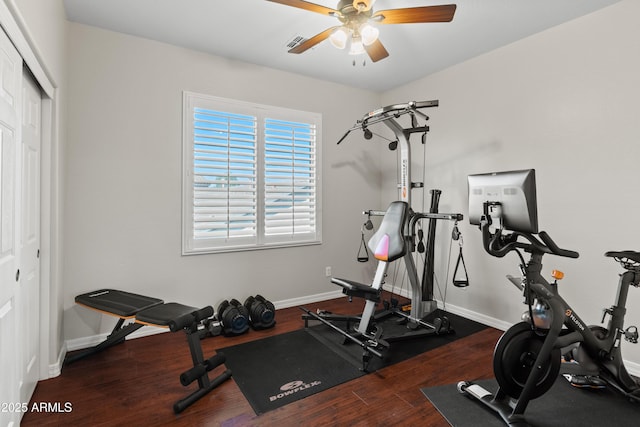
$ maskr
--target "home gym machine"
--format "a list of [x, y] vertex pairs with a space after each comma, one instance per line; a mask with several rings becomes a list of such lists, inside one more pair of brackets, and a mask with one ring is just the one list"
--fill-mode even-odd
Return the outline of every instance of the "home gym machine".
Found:
[[[354, 342], [363, 348], [363, 368], [365, 372], [371, 355], [384, 358], [382, 351], [388, 348], [390, 342], [436, 334], [450, 333], [454, 331], [445, 315], [429, 323], [423, 319], [437, 308], [437, 303], [434, 299], [434, 260], [436, 220], [454, 220], [454, 238], [460, 238], [456, 223], [464, 218], [461, 213], [438, 213], [440, 190], [431, 190], [431, 203], [429, 213], [414, 212], [411, 207], [411, 190], [424, 187], [423, 182], [411, 182], [411, 150], [410, 137], [414, 134], [421, 134], [424, 145], [429, 127], [418, 123], [418, 118], [425, 121], [430, 118], [419, 110], [438, 106], [438, 100], [389, 105], [366, 114], [338, 140], [339, 145], [353, 130], [363, 130], [365, 139], [370, 140], [373, 136], [370, 126], [377, 123], [383, 123], [394, 133], [395, 139], [390, 142], [389, 149], [393, 151], [399, 148], [399, 181], [398, 186], [399, 200], [392, 202], [386, 211], [368, 210], [363, 213], [369, 216], [384, 216], [378, 230], [367, 243], [378, 262], [377, 269], [372, 284], [363, 284], [348, 279], [332, 278], [331, 282], [341, 287], [343, 292], [350, 300], [354, 297], [364, 298], [366, 302], [361, 316], [342, 316], [324, 312], [313, 313], [303, 307], [305, 320], [313, 319], [318, 320], [342, 334], [347, 342]], [[384, 310], [376, 313], [376, 308], [381, 299], [382, 287], [385, 281], [389, 264], [398, 259], [403, 259], [411, 290], [410, 314], [398, 307], [397, 302], [384, 303]], [[391, 335], [382, 330], [381, 321], [392, 315], [407, 325], [402, 332]], [[426, 252], [421, 280], [419, 279], [414, 257], [417, 245], [419, 252]], [[422, 242], [423, 233], [419, 225], [424, 218], [428, 220], [427, 246]], [[409, 126], [403, 127], [398, 118], [407, 115], [410, 120]], [[336, 321], [346, 322], [346, 329], [334, 325]], [[457, 286], [467, 286], [466, 273], [465, 281], [458, 281]], [[421, 241], [416, 245], [417, 234]]]
[[[490, 255], [501, 258], [514, 251], [520, 258], [522, 278], [506, 277], [523, 292], [528, 309], [523, 315], [523, 321], [509, 328], [498, 341], [493, 354], [493, 369], [499, 387], [495, 395], [475, 383], [463, 381], [458, 384], [459, 392], [482, 403], [498, 414], [508, 426], [528, 426], [524, 414], [528, 403], [547, 392], [558, 377], [562, 364], [586, 376], [596, 376], [631, 400], [640, 401], [640, 386], [628, 373], [623, 361], [620, 346], [622, 339], [637, 344], [638, 334], [636, 326], [623, 328], [629, 286], [638, 287], [640, 282], [640, 251], [611, 251], [604, 254], [620, 263], [624, 271], [620, 276], [615, 304], [604, 311], [602, 322], [610, 315], [607, 327], [585, 325], [574, 309], [558, 294], [558, 282], [564, 274], [556, 270], [552, 271], [553, 283], [549, 283], [541, 274], [543, 255], [548, 254], [577, 259], [577, 252], [559, 248], [547, 233], [538, 230], [535, 185], [535, 171], [531, 170], [469, 175], [469, 221], [480, 226], [484, 248]], [[531, 255], [525, 263], [521, 250]], [[561, 364], [562, 356], [574, 362]]]

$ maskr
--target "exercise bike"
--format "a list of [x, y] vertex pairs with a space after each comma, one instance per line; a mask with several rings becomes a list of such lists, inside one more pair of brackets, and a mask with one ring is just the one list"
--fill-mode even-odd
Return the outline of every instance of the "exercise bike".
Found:
[[[620, 263], [625, 272], [620, 276], [615, 304], [604, 311], [602, 323], [609, 315], [608, 327], [586, 325], [572, 307], [559, 295], [557, 281], [564, 275], [555, 269], [552, 275], [555, 279], [551, 284], [541, 275], [542, 259], [545, 254], [574, 258], [580, 256], [577, 252], [559, 248], [545, 231], [537, 232], [537, 215], [535, 209], [535, 174], [530, 170], [504, 173], [469, 176], [470, 206], [470, 221], [480, 226], [485, 251], [499, 259], [512, 252], [517, 253], [521, 261], [522, 280], [508, 276], [509, 280], [522, 290], [528, 309], [523, 315], [523, 321], [512, 326], [501, 336], [494, 350], [493, 369], [499, 388], [494, 395], [479, 385], [464, 381], [457, 384], [459, 392], [479, 401], [500, 415], [506, 424], [512, 426], [528, 426], [524, 415], [528, 402], [545, 394], [559, 376], [563, 356], [569, 357], [578, 364], [583, 373], [596, 376], [631, 400], [640, 402], [640, 386], [628, 373], [621, 355], [621, 338], [636, 344], [638, 340], [637, 327], [624, 328], [625, 307], [630, 286], [638, 287], [640, 282], [640, 251], [611, 251], [604, 254]], [[514, 202], [518, 197], [498, 197], [482, 202], [482, 214], [479, 219], [471, 213], [472, 192], [477, 195], [519, 194], [521, 200]], [[528, 263], [524, 261], [521, 251], [531, 254]], [[529, 183], [523, 185], [522, 174], [528, 175]], [[499, 224], [493, 223], [499, 218]]]

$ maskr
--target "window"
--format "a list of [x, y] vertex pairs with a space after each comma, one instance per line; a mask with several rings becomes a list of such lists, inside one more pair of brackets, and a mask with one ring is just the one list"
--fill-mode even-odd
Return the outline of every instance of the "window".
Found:
[[190, 254], [312, 244], [321, 243], [320, 157], [321, 114], [253, 104], [186, 92], [183, 97], [183, 254]]

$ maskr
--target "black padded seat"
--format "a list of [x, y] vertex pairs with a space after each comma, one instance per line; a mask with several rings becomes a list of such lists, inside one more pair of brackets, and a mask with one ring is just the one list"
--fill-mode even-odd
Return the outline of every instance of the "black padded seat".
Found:
[[352, 296], [364, 298], [375, 301], [378, 301], [380, 297], [380, 290], [376, 289], [369, 285], [367, 285], [357, 282], [345, 279], [337, 278], [331, 278], [331, 282], [340, 286], [343, 288], [343, 293], [349, 296]]
[[175, 321], [183, 316], [191, 314], [198, 310], [197, 308], [173, 302], [157, 305], [137, 313], [136, 317], [136, 321], [154, 325], [165, 326], [169, 326], [171, 322]]
[[605, 256], [610, 257], [623, 259], [626, 258], [635, 262], [640, 263], [640, 252], [632, 251], [628, 250], [626, 251], [610, 251], [605, 253]]
[[114, 315], [125, 318], [133, 317], [139, 312], [145, 310], [163, 303], [163, 300], [118, 290], [108, 289], [104, 289], [79, 295], [75, 297], [75, 302], [82, 305]]

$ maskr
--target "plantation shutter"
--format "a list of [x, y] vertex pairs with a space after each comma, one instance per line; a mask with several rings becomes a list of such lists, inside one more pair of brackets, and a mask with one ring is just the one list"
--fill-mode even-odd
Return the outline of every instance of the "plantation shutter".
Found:
[[182, 205], [182, 251], [183, 255], [263, 249], [274, 247], [313, 245], [322, 243], [321, 186], [321, 140], [322, 118], [321, 114], [245, 102], [188, 92], [183, 92], [183, 182]]
[[316, 230], [316, 205], [317, 201], [316, 176], [316, 126], [313, 124], [271, 119], [267, 118], [264, 122], [265, 149], [264, 154], [264, 230], [265, 236], [292, 236], [304, 234], [314, 234]]
[[193, 204], [193, 239], [221, 239], [228, 240], [245, 237], [255, 237], [257, 232], [256, 153], [257, 134], [256, 117], [219, 111], [203, 108], [194, 108], [194, 125]]

